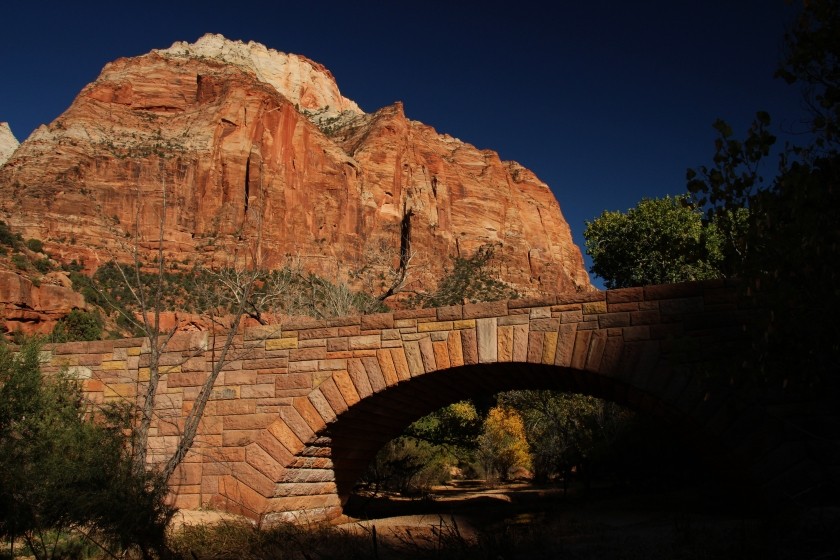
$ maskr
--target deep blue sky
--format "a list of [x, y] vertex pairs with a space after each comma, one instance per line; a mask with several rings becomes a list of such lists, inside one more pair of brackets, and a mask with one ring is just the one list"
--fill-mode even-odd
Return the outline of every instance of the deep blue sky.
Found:
[[642, 198], [685, 192], [685, 169], [710, 162], [713, 151], [712, 121], [721, 116], [743, 134], [757, 109], [770, 111], [775, 125], [786, 131], [802, 131], [800, 96], [795, 89], [772, 77], [782, 49], [782, 35], [800, 7], [782, 0], [626, 1], [589, 0], [581, 2], [363, 1], [345, 2], [108, 2], [15, 2], [4, 8], [0, 47], [0, 121], [7, 121], [21, 142], [37, 125], [54, 120], [110, 60], [166, 47], [178, 40], [194, 41], [206, 32], [221, 33], [231, 39], [254, 40], [281, 51], [304, 54], [331, 69], [343, 93], [369, 112], [400, 99], [408, 116], [479, 147], [491, 149], [530, 168], [552, 188], [581, 248], [584, 223], [606, 210], [626, 210]]

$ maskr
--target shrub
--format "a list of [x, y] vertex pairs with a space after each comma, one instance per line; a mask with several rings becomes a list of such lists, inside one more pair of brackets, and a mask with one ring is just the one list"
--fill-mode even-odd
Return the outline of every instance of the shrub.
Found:
[[[40, 347], [29, 339], [17, 354], [0, 344], [0, 536], [8, 538], [10, 544], [21, 538], [36, 558], [56, 557], [56, 545], [69, 543], [67, 537], [75, 527], [85, 527], [83, 534], [97, 534], [99, 542], [123, 547], [138, 546], [147, 558], [150, 550], [164, 551], [165, 527], [174, 511], [163, 503], [167, 490], [166, 483], [154, 474], [134, 471], [128, 449], [128, 409], [106, 407], [100, 410], [102, 422], [93, 422], [87, 412], [79, 383], [66, 375], [42, 376], [40, 369]], [[82, 551], [74, 544], [66, 557], [77, 557]]]
[[20, 270], [27, 270], [29, 267], [29, 262], [25, 256], [21, 254], [14, 254], [11, 259], [13, 264]]
[[99, 340], [102, 334], [103, 328], [103, 321], [101, 317], [98, 313], [74, 309], [69, 314], [58, 321], [55, 326], [50, 336], [50, 341], [58, 343], [76, 341], [86, 341]]
[[493, 277], [488, 269], [493, 258], [495, 250], [493, 245], [483, 245], [469, 258], [458, 257], [453, 260], [452, 269], [439, 283], [435, 292], [431, 294], [420, 294], [411, 299], [409, 303], [414, 306], [423, 307], [438, 307], [462, 304], [466, 302], [471, 303], [495, 301], [506, 299], [514, 299], [518, 297], [517, 291], [507, 284]]
[[43, 253], [44, 249], [42, 241], [35, 239], [29, 239], [26, 243], [27, 248], [34, 252], [39, 253]]
[[37, 260], [33, 263], [35, 267], [40, 273], [45, 274], [50, 271], [53, 267], [51, 261], [47, 258]]
[[19, 234], [14, 234], [9, 227], [4, 221], [0, 220], [0, 245], [4, 245], [16, 250], [20, 248], [22, 239]]

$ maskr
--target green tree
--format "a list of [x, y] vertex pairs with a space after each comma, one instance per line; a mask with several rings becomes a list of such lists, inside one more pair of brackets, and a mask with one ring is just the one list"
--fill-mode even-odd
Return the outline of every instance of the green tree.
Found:
[[659, 199], [644, 199], [635, 207], [626, 212], [606, 211], [592, 221], [585, 223], [586, 252], [594, 259], [591, 271], [604, 279], [608, 289], [714, 278], [722, 275], [721, 266], [723, 258], [719, 228], [713, 223], [704, 223], [702, 212], [691, 205], [686, 196], [666, 197]]
[[562, 476], [565, 489], [572, 467], [588, 464], [593, 457], [609, 447], [622, 427], [632, 418], [632, 413], [614, 404], [589, 396], [544, 390], [519, 390], [502, 393], [499, 397], [499, 402], [516, 409], [523, 419], [527, 440], [531, 451], [535, 479], [543, 482]]
[[482, 462], [488, 472], [495, 471], [503, 482], [508, 480], [513, 469], [517, 467], [530, 468], [531, 463], [523, 420], [517, 411], [510, 407], [501, 405], [491, 408], [484, 422], [482, 432], [478, 439], [478, 452]]
[[414, 422], [407, 428], [405, 435], [437, 445], [466, 450], [475, 447], [475, 441], [482, 429], [482, 420], [472, 402], [468, 401], [461, 401], [446, 406]]
[[[0, 346], [0, 535], [7, 538], [12, 552], [15, 540], [22, 539], [36, 558], [52, 558], [62, 553], [59, 546], [71, 531], [80, 531], [99, 542], [128, 547], [136, 544], [147, 558], [154, 549], [163, 550], [166, 525], [173, 512], [162, 503], [167, 490], [165, 481], [143, 472], [140, 477], [134, 473], [124, 430], [128, 424], [119, 421], [123, 415], [117, 410], [106, 410], [94, 415], [85, 405], [78, 383], [62, 374], [45, 378], [40, 374], [39, 345], [29, 340], [17, 355], [5, 346]], [[101, 421], [94, 422], [92, 416], [99, 416]]]

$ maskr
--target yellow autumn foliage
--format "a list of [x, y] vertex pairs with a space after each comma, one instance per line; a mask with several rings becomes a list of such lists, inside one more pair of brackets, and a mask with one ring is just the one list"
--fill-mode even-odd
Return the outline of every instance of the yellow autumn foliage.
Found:
[[502, 480], [508, 480], [512, 470], [519, 467], [529, 469], [531, 464], [529, 447], [526, 438], [524, 423], [520, 415], [515, 409], [504, 406], [496, 406], [490, 410], [484, 422], [482, 434], [478, 438], [479, 456], [487, 472], [495, 471]]

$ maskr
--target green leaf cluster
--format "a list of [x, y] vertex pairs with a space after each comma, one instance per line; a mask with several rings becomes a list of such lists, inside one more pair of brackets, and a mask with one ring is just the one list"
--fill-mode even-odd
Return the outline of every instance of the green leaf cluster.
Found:
[[57, 554], [58, 536], [83, 526], [85, 535], [96, 535], [97, 542], [120, 547], [137, 546], [144, 550], [163, 550], [165, 527], [173, 511], [163, 502], [167, 491], [166, 484], [152, 473], [135, 473], [132, 469], [125, 432], [127, 415], [124, 410], [91, 410], [84, 402], [79, 384], [65, 374], [44, 377], [40, 371], [40, 349], [37, 343], [29, 340], [17, 353], [0, 344], [0, 536], [7, 538], [11, 548], [18, 539], [22, 539], [36, 558], [52, 558]]
[[77, 309], [73, 309], [70, 313], [58, 321], [49, 337], [49, 342], [59, 343], [75, 341], [91, 341], [100, 339], [104, 328], [104, 323], [100, 314], [95, 311], [89, 311]]
[[644, 199], [635, 207], [626, 212], [606, 211], [597, 218], [585, 223], [586, 252], [594, 259], [591, 271], [604, 279], [607, 289], [715, 278], [722, 275], [721, 267], [723, 260], [721, 233], [716, 224], [704, 222], [702, 212], [690, 204], [687, 196], [667, 197], [660, 199]]

